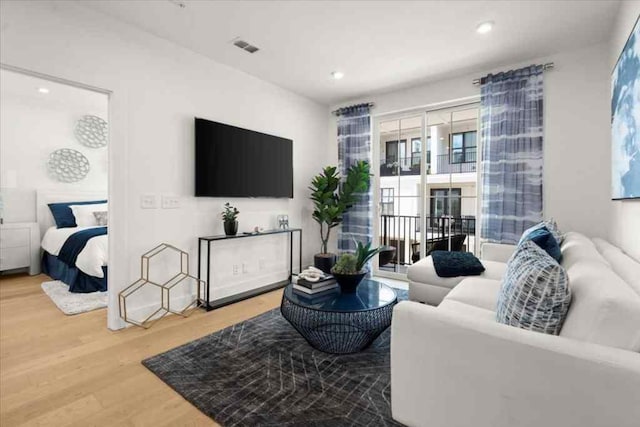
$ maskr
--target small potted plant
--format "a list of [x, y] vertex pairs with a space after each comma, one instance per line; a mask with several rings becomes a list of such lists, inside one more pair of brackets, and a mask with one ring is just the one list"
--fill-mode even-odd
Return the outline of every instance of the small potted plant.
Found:
[[358, 286], [367, 273], [366, 265], [369, 260], [384, 249], [385, 247], [371, 248], [371, 241], [364, 245], [360, 242], [356, 242], [356, 250], [354, 254], [348, 253], [341, 254], [331, 271], [331, 272], [338, 283], [343, 293], [352, 293], [356, 292]]
[[227, 202], [224, 206], [224, 210], [222, 213], [225, 235], [230, 236], [236, 235], [238, 230], [238, 224], [237, 217], [239, 213], [240, 213], [238, 209], [232, 206]]

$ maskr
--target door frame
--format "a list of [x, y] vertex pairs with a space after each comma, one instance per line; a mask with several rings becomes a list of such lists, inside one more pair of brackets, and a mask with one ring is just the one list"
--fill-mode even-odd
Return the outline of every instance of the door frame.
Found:
[[[380, 163], [381, 159], [380, 140], [380, 122], [385, 121], [399, 120], [421, 116], [421, 160], [419, 190], [420, 199], [419, 203], [419, 218], [420, 224], [424, 224], [426, 215], [427, 200], [425, 196], [426, 184], [426, 175], [423, 170], [427, 163], [427, 149], [426, 145], [427, 137], [427, 114], [436, 111], [475, 105], [479, 107], [477, 130], [477, 153], [481, 153], [482, 147], [480, 124], [480, 95], [430, 104], [423, 106], [376, 114], [372, 115], [371, 129], [372, 141], [372, 158], [374, 166], [373, 205], [373, 242], [380, 242], [380, 222], [381, 206]], [[481, 184], [480, 180], [481, 168], [481, 155], [476, 154], [476, 171], [478, 178], [476, 182], [476, 212], [474, 248], [477, 254], [479, 242], [481, 199]], [[377, 261], [373, 265], [373, 275], [381, 277], [403, 280], [407, 280], [406, 274], [381, 270]], [[420, 253], [425, 253], [426, 247], [426, 234], [421, 233], [420, 244]]]

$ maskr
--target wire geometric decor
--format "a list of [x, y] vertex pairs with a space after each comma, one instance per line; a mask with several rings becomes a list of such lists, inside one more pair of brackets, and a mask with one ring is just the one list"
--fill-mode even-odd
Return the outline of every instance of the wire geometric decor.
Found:
[[[141, 277], [119, 293], [119, 307], [120, 317], [126, 322], [146, 329], [152, 326], [155, 322], [169, 313], [187, 317], [200, 305], [201, 289], [206, 283], [189, 274], [189, 254], [172, 245], [163, 243], [147, 252], [141, 256]], [[179, 258], [180, 271], [170, 275], [168, 279], [158, 283], [154, 277], [152, 281], [150, 268], [155, 258], [161, 255]], [[151, 304], [147, 304], [148, 308], [147, 312], [140, 314], [131, 313], [127, 303], [145, 290], [148, 296], [154, 296], [155, 300]], [[181, 302], [179, 298], [171, 295], [178, 289], [195, 285], [195, 296], [189, 293], [185, 301], [184, 297]], [[148, 303], [148, 297], [143, 302]], [[161, 260], [156, 262], [164, 264]]]
[[61, 182], [70, 183], [79, 181], [85, 178], [90, 169], [89, 160], [79, 151], [67, 148], [63, 148], [54, 151], [49, 155], [49, 159], [47, 165], [49, 173], [53, 178]]
[[86, 115], [77, 121], [74, 133], [79, 142], [84, 145], [93, 148], [98, 148], [106, 146], [108, 141], [108, 126], [106, 121], [99, 117], [91, 115]]

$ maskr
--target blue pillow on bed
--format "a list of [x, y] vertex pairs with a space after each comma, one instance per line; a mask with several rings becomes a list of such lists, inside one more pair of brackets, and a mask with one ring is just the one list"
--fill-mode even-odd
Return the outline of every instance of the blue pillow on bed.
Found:
[[50, 210], [54, 218], [57, 228], [68, 228], [77, 226], [75, 218], [71, 209], [69, 206], [74, 205], [85, 205], [106, 203], [108, 200], [99, 200], [97, 201], [67, 202], [61, 203], [52, 203], [48, 204]]

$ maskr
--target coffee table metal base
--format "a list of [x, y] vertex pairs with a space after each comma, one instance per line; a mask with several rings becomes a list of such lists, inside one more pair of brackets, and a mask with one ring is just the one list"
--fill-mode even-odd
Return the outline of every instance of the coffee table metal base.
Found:
[[387, 328], [391, 325], [392, 312], [395, 304], [390, 304], [379, 308], [362, 311], [348, 311], [344, 312], [324, 311], [297, 305], [283, 297], [281, 308], [281, 313], [291, 324], [307, 341], [313, 347], [323, 352], [335, 354], [345, 354], [359, 352], [366, 348]]

